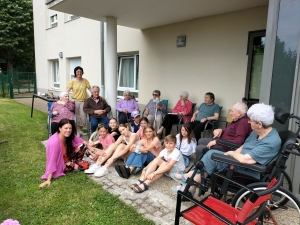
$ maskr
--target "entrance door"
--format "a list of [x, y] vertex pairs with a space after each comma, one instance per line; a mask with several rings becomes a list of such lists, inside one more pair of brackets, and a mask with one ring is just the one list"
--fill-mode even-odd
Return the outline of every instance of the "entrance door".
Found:
[[263, 61], [265, 42], [265, 30], [260, 30], [262, 31], [253, 31], [249, 32], [248, 39], [248, 46], [247, 51], [248, 55], [247, 78], [246, 76], [245, 94], [243, 100], [248, 106], [249, 107], [254, 104], [259, 102], [261, 83], [262, 71]]

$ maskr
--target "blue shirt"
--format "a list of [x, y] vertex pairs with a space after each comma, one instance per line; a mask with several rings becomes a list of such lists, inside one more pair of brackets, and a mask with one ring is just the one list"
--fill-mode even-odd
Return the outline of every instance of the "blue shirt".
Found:
[[198, 121], [199, 121], [204, 118], [214, 116], [215, 113], [220, 113], [220, 108], [218, 104], [214, 103], [210, 105], [205, 105], [207, 104], [203, 103], [199, 106], [198, 111], [198, 113], [196, 119]]

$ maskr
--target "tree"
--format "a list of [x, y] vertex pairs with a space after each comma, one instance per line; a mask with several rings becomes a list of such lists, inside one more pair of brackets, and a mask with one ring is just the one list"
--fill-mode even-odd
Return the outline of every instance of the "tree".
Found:
[[15, 69], [20, 70], [34, 70], [35, 61], [34, 50], [34, 40], [33, 21], [33, 17], [32, 0], [19, 0], [15, 1], [9, 0], [0, 0], [0, 61], [5, 61], [7, 66], [7, 70], [11, 70]]

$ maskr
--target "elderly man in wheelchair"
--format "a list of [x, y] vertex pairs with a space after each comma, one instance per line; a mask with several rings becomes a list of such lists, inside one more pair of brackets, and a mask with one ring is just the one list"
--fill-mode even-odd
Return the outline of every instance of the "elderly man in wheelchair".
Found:
[[[197, 185], [202, 193], [207, 190], [210, 184], [204, 183], [210, 181], [205, 177], [212, 176], [213, 180], [212, 193], [217, 189], [215, 185], [218, 176], [224, 177], [222, 186], [218, 191], [222, 193], [214, 193], [214, 197], [223, 197], [217, 194], [225, 194], [225, 198], [231, 180], [233, 172], [243, 176], [253, 178], [252, 183], [261, 179], [261, 173], [265, 173], [266, 165], [277, 156], [281, 147], [281, 138], [276, 130], [271, 127], [274, 120], [274, 112], [272, 107], [262, 103], [251, 106], [247, 113], [253, 131], [246, 140], [243, 146], [234, 151], [229, 151], [225, 153], [217, 150], [212, 150], [205, 154], [196, 167], [195, 171], [191, 171], [186, 174], [175, 174], [175, 178], [181, 181], [187, 180], [185, 184], [174, 188], [175, 191], [179, 191], [177, 202], [177, 208], [175, 224], [178, 224], [180, 215], [196, 224], [241, 224], [237, 221], [227, 220], [214, 211], [223, 204], [232, 207], [225, 203], [216, 201], [210, 209], [204, 202], [208, 199], [198, 202], [193, 197]], [[191, 216], [190, 211], [180, 213], [180, 205], [182, 200], [186, 200], [194, 202], [197, 206], [195, 207], [202, 216], [202, 218], [195, 218], [195, 215]], [[278, 189], [283, 178], [280, 176], [279, 181], [273, 180], [268, 187], [273, 191]], [[212, 223], [212, 218], [205, 220], [203, 216], [207, 212], [225, 223]], [[226, 177], [220, 175], [214, 176], [218, 172], [224, 171], [228, 168]], [[296, 138], [293, 134], [290, 143], [295, 143]], [[237, 166], [227, 165], [233, 161]], [[226, 211], [223, 205], [221, 211]], [[235, 182], [232, 182], [236, 185], [243, 186]], [[260, 215], [256, 215], [252, 220]], [[201, 173], [197, 173], [198, 169]], [[232, 210], [231, 216], [234, 214]], [[278, 173], [272, 175], [278, 175]], [[271, 195], [271, 192], [267, 194]], [[238, 218], [238, 214], [235, 216]]]

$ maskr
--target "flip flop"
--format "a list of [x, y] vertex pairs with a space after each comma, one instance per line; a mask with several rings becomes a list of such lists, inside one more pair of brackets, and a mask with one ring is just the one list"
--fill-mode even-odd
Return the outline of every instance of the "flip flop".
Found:
[[130, 186], [131, 190], [132, 189], [137, 186], [145, 182], [139, 179], [138, 180], [139, 184], [135, 183], [131, 185]]
[[175, 176], [175, 173], [172, 173], [168, 175], [174, 180], [182, 184], [182, 185], [186, 184], [186, 180], [184, 176], [184, 174], [179, 174], [181, 177], [181, 179], [177, 179]]
[[135, 186], [136, 189], [133, 188], [133, 190], [137, 193], [141, 193], [149, 189], [148, 185], [146, 183], [142, 183], [144, 186], [144, 190], [140, 188], [142, 187], [138, 186]]
[[130, 177], [131, 173], [130, 172], [130, 168], [128, 168], [124, 165], [119, 165], [120, 170], [123, 175], [123, 178], [128, 179]]
[[121, 171], [120, 166], [119, 164], [115, 164], [115, 169], [120, 177], [124, 178], [124, 177]]

